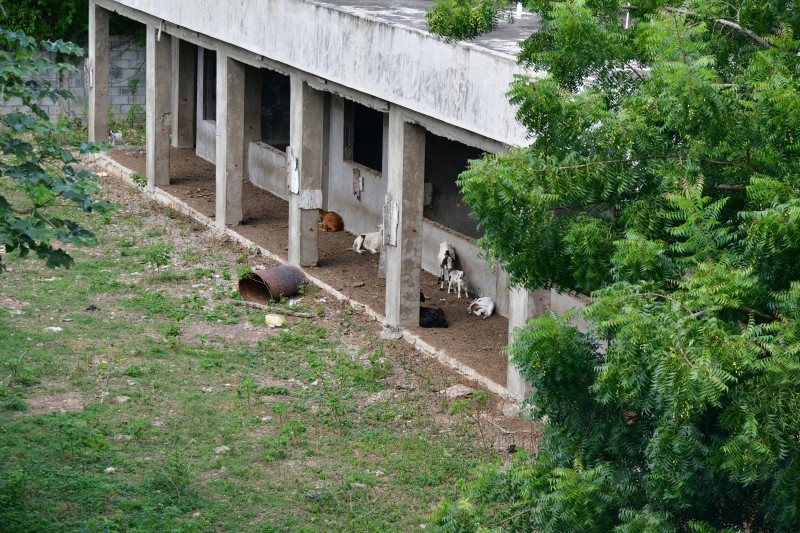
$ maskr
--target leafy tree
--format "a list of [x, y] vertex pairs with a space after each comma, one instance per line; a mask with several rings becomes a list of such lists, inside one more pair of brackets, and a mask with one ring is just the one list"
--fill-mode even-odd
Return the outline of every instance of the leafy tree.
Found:
[[[532, 320], [509, 351], [535, 389], [530, 398], [535, 416], [548, 416], [537, 456], [518, 458], [507, 467], [492, 467], [455, 503], [443, 502], [434, 518], [439, 531], [622, 531], [800, 531], [800, 140], [800, 8], [795, 1], [645, 0], [628, 5], [618, 0], [526, 1], [526, 6], [541, 18], [542, 28], [522, 43], [520, 60], [540, 74], [515, 80], [509, 94], [533, 143], [511, 154], [484, 157], [460, 177], [459, 184], [485, 232], [481, 244], [488, 258], [505, 264], [514, 284], [591, 293], [594, 302], [583, 311], [592, 324], [589, 332], [578, 332], [571, 320], [575, 312]], [[428, 18], [448, 38], [472, 37], [475, 24], [470, 17], [447, 17], [454, 4], [489, 5], [500, 17], [504, 2], [437, 1]]]
[[[24, 198], [11, 200], [0, 194], [0, 245], [4, 245], [7, 253], [17, 252], [23, 258], [32, 251], [50, 267], [69, 267], [74, 261], [65, 250], [52, 246], [52, 241], [79, 246], [96, 246], [95, 236], [72, 220], [58, 216], [67, 204], [87, 212], [106, 213], [114, 206], [105, 201], [98, 201], [94, 197], [99, 191], [95, 175], [85, 170], [76, 170], [77, 159], [69, 149], [62, 146], [63, 139], [73, 133], [64, 123], [52, 124], [39, 102], [47, 98], [55, 102], [60, 98], [73, 98], [68, 91], [52, 87], [42, 76], [48, 72], [77, 71], [70, 63], [54, 63], [46, 57], [46, 53], [56, 53], [68, 57], [80, 57], [84, 52], [79, 46], [59, 40], [38, 42], [22, 33], [0, 29], [0, 102], [7, 103], [13, 98], [20, 102], [19, 110], [2, 116], [0, 175], [16, 182], [24, 194]], [[80, 153], [97, 152], [102, 145], [80, 142], [77, 148]], [[5, 268], [0, 254], [0, 272]]]
[[[89, 0], [0, 0], [0, 27], [10, 30], [22, 32], [37, 39], [61, 39], [85, 44], [88, 38], [89, 10]], [[144, 25], [113, 12], [109, 16], [109, 30], [112, 35], [136, 35], [141, 43], [144, 44]]]

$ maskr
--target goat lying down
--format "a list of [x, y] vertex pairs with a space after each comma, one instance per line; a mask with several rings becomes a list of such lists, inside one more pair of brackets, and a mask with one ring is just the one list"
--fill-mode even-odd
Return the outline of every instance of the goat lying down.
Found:
[[443, 310], [440, 308], [433, 308], [420, 306], [419, 326], [425, 328], [447, 328], [448, 326]]
[[373, 254], [378, 253], [383, 243], [383, 235], [382, 231], [363, 234], [356, 237], [353, 246], [355, 252], [362, 254], [369, 250]]
[[478, 297], [468, 306], [467, 314], [474, 314], [477, 316], [481, 316], [485, 319], [493, 314], [495, 305], [492, 299], [488, 297]]

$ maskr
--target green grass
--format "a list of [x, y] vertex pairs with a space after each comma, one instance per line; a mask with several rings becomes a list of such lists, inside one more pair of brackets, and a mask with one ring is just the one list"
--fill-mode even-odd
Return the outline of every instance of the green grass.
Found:
[[[36, 261], [8, 257], [10, 271], [0, 276], [0, 294], [27, 305], [0, 309], [0, 529], [10, 531], [410, 531], [426, 523], [431, 508], [444, 497], [456, 498], [456, 482], [469, 478], [480, 463], [498, 458], [498, 452], [482, 445], [480, 424], [469, 414], [454, 413], [434, 392], [447, 386], [408, 368], [403, 343], [384, 343], [335, 305], [317, 313], [325, 318], [290, 320], [283, 330], [269, 331], [263, 325], [263, 312], [228, 304], [236, 280], [213, 275], [248, 268], [251, 259], [235, 248], [204, 250], [201, 244], [169, 241], [157, 207], [127, 199], [109, 225], [97, 217], [81, 219], [100, 239], [97, 249], [75, 251], [76, 265], [72, 270], [48, 270]], [[245, 327], [262, 332], [262, 340], [251, 343], [226, 340], [224, 327]], [[144, 269], [144, 255], [165, 253], [181, 261], [160, 272]], [[413, 376], [419, 387], [397, 393], [393, 379], [398, 375]], [[307, 290], [300, 308], [316, 309], [313, 286]], [[360, 334], [343, 339], [338, 333], [346, 325]], [[4, 195], [14, 195], [7, 182], [0, 180]], [[52, 325], [64, 328], [58, 334], [44, 330]], [[131, 398], [123, 404], [113, 400], [121, 395]]]

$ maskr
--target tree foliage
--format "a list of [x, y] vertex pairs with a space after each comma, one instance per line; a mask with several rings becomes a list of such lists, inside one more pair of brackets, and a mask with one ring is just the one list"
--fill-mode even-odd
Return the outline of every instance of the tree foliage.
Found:
[[[89, 0], [0, 0], [0, 27], [24, 33], [37, 39], [60, 39], [85, 44], [88, 38], [89, 10]], [[109, 16], [109, 30], [112, 35], [137, 34], [140, 41], [144, 42], [144, 25], [110, 11]]]
[[[532, 138], [530, 147], [476, 161], [460, 179], [462, 190], [486, 234], [480, 243], [489, 258], [503, 264], [514, 284], [590, 293], [594, 301], [584, 311], [592, 326], [584, 333], [573, 325], [571, 313], [532, 320], [509, 351], [535, 389], [530, 399], [536, 416], [548, 415], [539, 454], [488, 470], [456, 503], [444, 502], [435, 515], [439, 531], [664, 531], [800, 531], [800, 240], [800, 19], [800, 7], [793, 1], [647, 0], [629, 3], [616, 0], [526, 1], [526, 6], [542, 19], [542, 28], [523, 42], [519, 60], [540, 74], [517, 79], [509, 94]], [[450, 38], [471, 37], [474, 32], [446, 14], [446, 3], [438, 2], [431, 13], [451, 22], [442, 32]]]
[[[63, 146], [63, 140], [73, 132], [63, 123], [53, 124], [39, 103], [46, 98], [55, 102], [60, 98], [73, 98], [72, 94], [65, 90], [53, 87], [41, 77], [47, 72], [76, 71], [70, 63], [54, 63], [46, 57], [46, 53], [55, 53], [67, 57], [80, 57], [84, 52], [79, 46], [59, 40], [38, 42], [22, 33], [0, 29], [0, 102], [19, 102], [18, 110], [2, 116], [0, 175], [16, 182], [23, 193], [23, 200], [11, 200], [0, 194], [0, 245], [4, 245], [6, 253], [17, 253], [24, 258], [32, 251], [50, 267], [69, 267], [74, 260], [65, 250], [53, 246], [53, 241], [80, 246], [97, 244], [94, 235], [71, 220], [60, 215], [67, 204], [88, 212], [107, 213], [113, 206], [107, 202], [95, 200], [99, 187], [96, 182], [97, 177], [88, 171], [75, 169], [77, 160], [70, 149]], [[80, 142], [76, 149], [81, 153], [98, 152], [100, 145]], [[0, 272], [5, 267], [0, 255]]]

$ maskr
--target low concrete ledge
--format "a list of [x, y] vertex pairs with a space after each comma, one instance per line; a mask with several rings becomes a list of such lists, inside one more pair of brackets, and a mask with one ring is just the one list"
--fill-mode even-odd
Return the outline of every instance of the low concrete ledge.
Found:
[[[280, 264], [286, 264], [287, 261], [228, 228], [222, 229], [217, 226], [212, 219], [202, 214], [181, 200], [157, 188], [143, 190], [143, 194], [150, 199], [184, 214], [207, 227], [217, 235], [227, 237], [248, 249], [257, 251], [262, 255]], [[509, 393], [508, 389], [447, 354], [444, 349], [438, 349], [407, 329], [402, 329], [399, 333], [405, 341], [420, 351], [484, 386], [490, 391], [510, 401], [516, 401]], [[320, 279], [305, 273], [310, 281], [335, 298], [361, 310], [371, 318], [387, 328], [386, 319], [384, 315], [373, 310], [370, 306], [352, 299]], [[133, 172], [105, 154], [90, 154], [84, 157], [85, 163], [94, 163], [103, 167], [110, 175], [122, 180], [135, 187], [137, 185], [130, 179]]]

